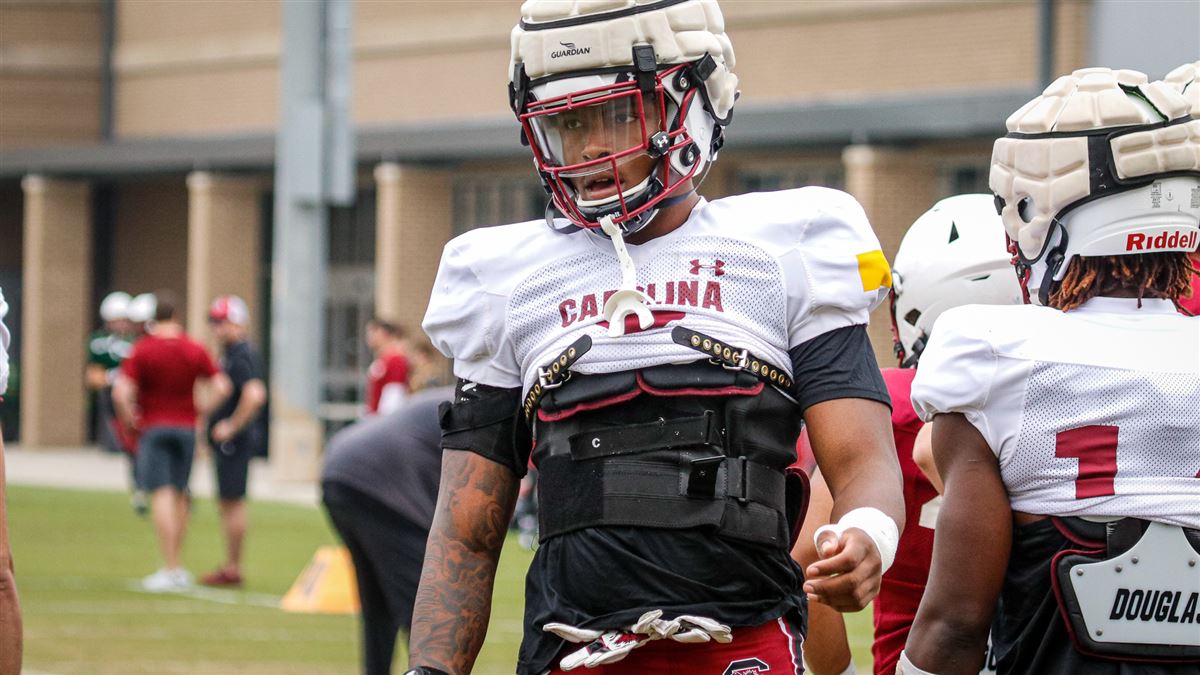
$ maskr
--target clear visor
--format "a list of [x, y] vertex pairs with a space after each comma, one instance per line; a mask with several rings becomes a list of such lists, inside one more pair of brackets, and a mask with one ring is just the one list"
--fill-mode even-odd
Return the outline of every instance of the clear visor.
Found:
[[563, 177], [582, 177], [611, 171], [639, 157], [647, 157], [648, 138], [662, 127], [658, 107], [634, 89], [629, 91], [601, 94], [582, 101], [569, 97], [564, 101], [540, 109], [532, 104], [526, 118], [534, 137], [534, 146], [545, 168], [558, 169], [554, 172]]

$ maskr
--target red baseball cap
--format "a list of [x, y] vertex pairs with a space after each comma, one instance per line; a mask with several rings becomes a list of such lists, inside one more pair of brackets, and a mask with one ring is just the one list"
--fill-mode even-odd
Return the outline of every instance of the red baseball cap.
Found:
[[208, 315], [210, 322], [228, 322], [244, 326], [248, 323], [249, 316], [246, 304], [241, 298], [235, 295], [224, 295], [216, 298], [210, 306]]

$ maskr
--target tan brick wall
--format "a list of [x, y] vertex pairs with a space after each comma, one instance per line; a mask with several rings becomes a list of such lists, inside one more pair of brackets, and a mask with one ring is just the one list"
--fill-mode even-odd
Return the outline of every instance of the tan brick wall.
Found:
[[8, 0], [0, 4], [0, 101], [4, 111], [0, 115], [0, 151], [23, 146], [57, 144], [96, 140], [100, 133], [101, 105], [100, 75], [103, 25], [102, 3], [98, 0], [68, 2], [45, 0], [36, 2]]
[[278, 57], [280, 49], [282, 11], [278, 0], [258, 0], [254, 2], [181, 2], [174, 0], [124, 0], [117, 4], [118, 42], [113, 56], [115, 88], [115, 134], [124, 137], [262, 131], [274, 128], [278, 117]]
[[187, 327], [189, 332], [207, 341], [211, 348], [217, 344], [207, 326], [207, 308], [218, 295], [235, 294], [245, 300], [250, 312], [249, 336], [252, 343], [262, 344], [258, 338], [263, 319], [258, 304], [258, 285], [260, 269], [260, 201], [264, 188], [263, 181], [255, 178], [216, 175], [208, 172], [195, 172], [187, 177], [188, 195], [188, 242]]
[[[1036, 2], [893, 0], [889, 2], [790, 2], [741, 0], [723, 4], [728, 31], [734, 43], [745, 104], [785, 99], [811, 100], [831, 97], [970, 88], [1001, 88], [1027, 86], [1036, 82], [1038, 67], [1038, 10]], [[508, 55], [508, 34], [517, 17], [517, 3], [439, 2], [365, 3], [356, 6], [355, 120], [361, 123], [382, 123], [433, 118], [455, 118], [507, 113], [504, 85]], [[1059, 60], [1068, 65], [1080, 61], [1086, 31], [1086, 2], [1066, 2], [1059, 7]]]
[[[1038, 9], [1036, 1], [931, 0], [780, 2], [772, 0], [725, 2], [728, 31], [735, 44], [744, 104], [930, 90], [1024, 86], [1037, 80]], [[247, 2], [179, 2], [175, 0], [118, 0], [114, 57], [114, 132], [121, 137], [257, 132], [273, 129], [278, 121], [278, 61], [282, 38], [282, 9], [278, 0]], [[505, 84], [510, 29], [517, 17], [519, 3], [455, 0], [356, 3], [353, 117], [358, 124], [383, 124], [425, 120], [438, 121], [508, 114]], [[5, 114], [0, 116], [0, 147], [90, 140], [99, 135], [102, 3], [98, 0], [72, 2], [11, 0], [0, 4], [0, 99], [5, 100]], [[1058, 2], [1057, 73], [1085, 65], [1089, 1]]]
[[503, 114], [509, 113], [506, 88], [510, 30], [519, 16], [519, 3], [451, 0], [423, 0], [403, 2], [357, 2], [354, 27], [356, 51], [354, 105], [355, 121], [365, 124]]
[[[1084, 0], [1059, 0], [1056, 6], [1056, 38], [1053, 69], [1055, 76], [1069, 73], [1077, 69], [1094, 65], [1087, 62], [1091, 2]], [[1152, 78], [1161, 76], [1161, 74], [1151, 73]]]
[[23, 280], [21, 430], [23, 446], [30, 447], [82, 444], [86, 433], [86, 402], [83, 380], [87, 336], [94, 310], [91, 306], [92, 231], [90, 187], [85, 183], [54, 180], [30, 175], [22, 182], [25, 198]]
[[735, 46], [744, 100], [758, 102], [771, 99], [804, 99], [950, 89], [1024, 86], [1037, 78], [1037, 5], [1033, 2], [898, 2], [868, 2], [818, 3], [810, 9], [805, 3], [748, 2], [727, 4], [728, 32]]
[[423, 319], [438, 268], [441, 250], [451, 233], [451, 176], [448, 172], [384, 162], [375, 171], [377, 187], [376, 283], [376, 315], [391, 317], [414, 332]]
[[133, 294], [168, 289], [176, 295], [181, 316], [186, 316], [188, 217], [188, 198], [184, 177], [176, 176], [155, 180], [119, 185], [117, 192], [116, 220], [113, 235], [112, 287]]

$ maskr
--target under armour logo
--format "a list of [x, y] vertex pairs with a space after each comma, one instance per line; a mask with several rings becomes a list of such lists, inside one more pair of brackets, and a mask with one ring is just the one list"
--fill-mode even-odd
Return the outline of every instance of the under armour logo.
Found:
[[770, 671], [769, 665], [763, 661], [757, 658], [750, 658], [748, 659], [742, 659], [731, 662], [728, 667], [724, 670], [723, 675], [758, 675]]
[[701, 269], [712, 269], [715, 276], [722, 276], [724, 273], [723, 269], [725, 265], [724, 261], [717, 259], [713, 260], [713, 264], [701, 264], [701, 259], [694, 259], [690, 261], [690, 273], [694, 275], [698, 275]]

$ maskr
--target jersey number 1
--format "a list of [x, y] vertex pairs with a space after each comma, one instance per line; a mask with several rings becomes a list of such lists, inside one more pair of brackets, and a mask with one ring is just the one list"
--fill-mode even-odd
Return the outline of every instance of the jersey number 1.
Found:
[[1056, 436], [1055, 456], [1061, 458], [1078, 458], [1078, 476], [1075, 482], [1076, 499], [1081, 499], [1115, 495], [1114, 485], [1117, 467], [1118, 426], [1091, 425], [1059, 432]]

